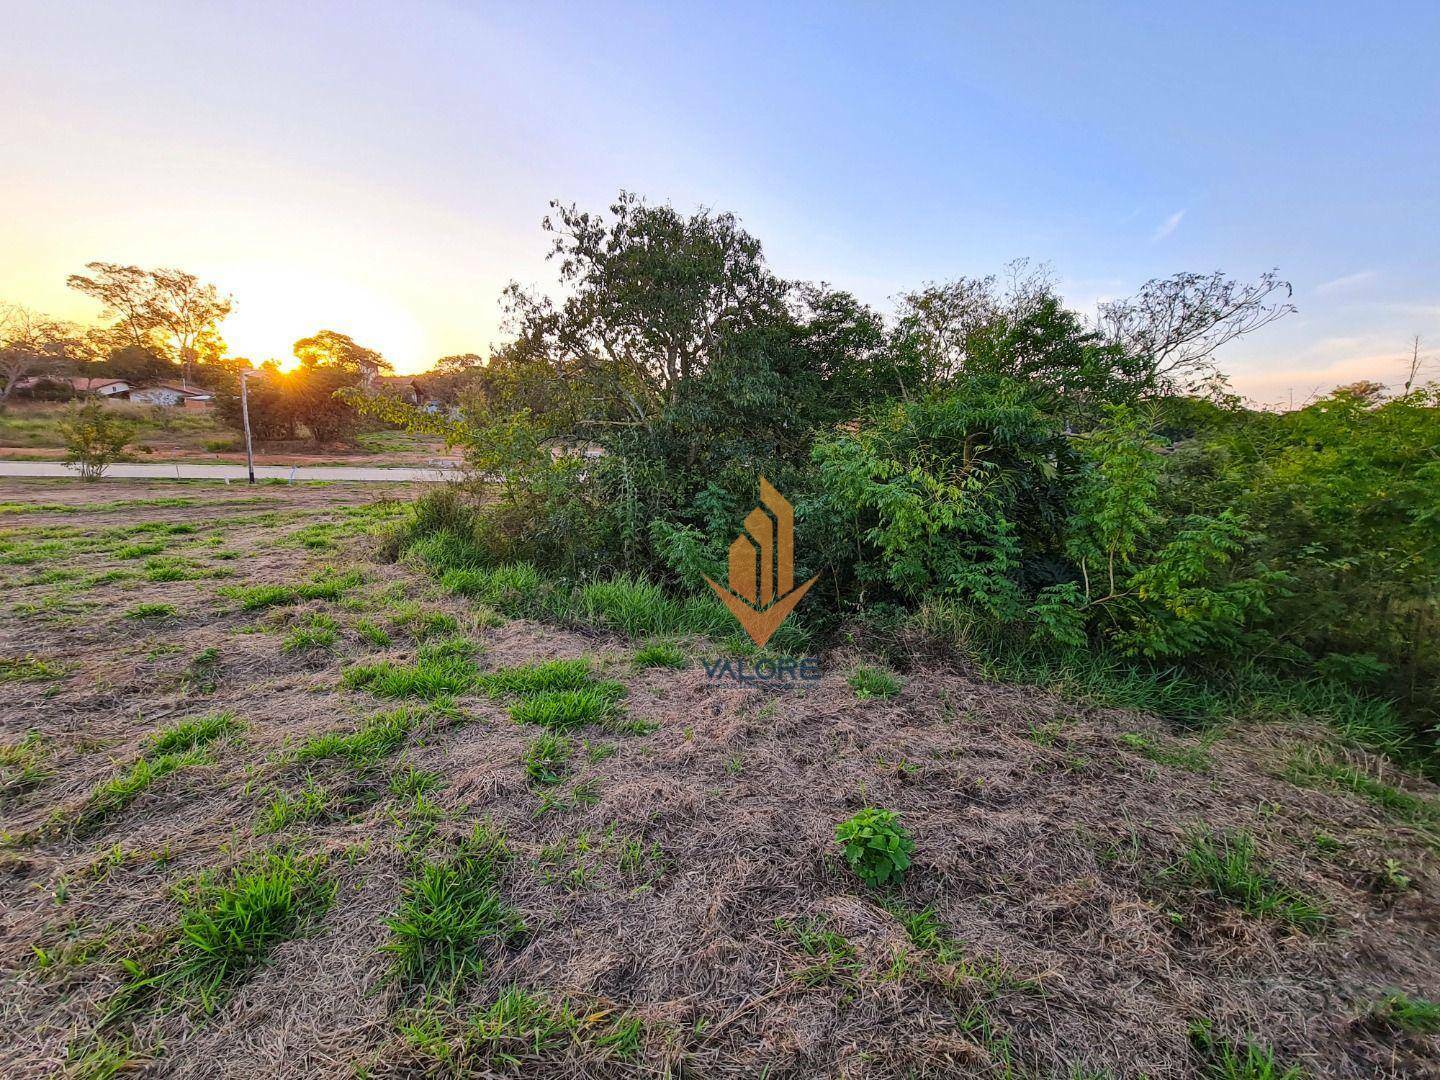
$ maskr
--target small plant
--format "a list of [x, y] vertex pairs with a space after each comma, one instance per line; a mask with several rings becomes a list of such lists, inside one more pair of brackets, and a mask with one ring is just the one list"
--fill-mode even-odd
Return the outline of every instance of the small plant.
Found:
[[890, 698], [896, 696], [902, 688], [900, 680], [889, 672], [869, 666], [859, 666], [849, 676], [848, 683], [859, 700], [866, 700], [872, 698]]
[[1220, 836], [1202, 828], [1192, 833], [1182, 854], [1178, 869], [1183, 879], [1252, 915], [1276, 918], [1306, 932], [1313, 932], [1323, 928], [1328, 920], [1316, 903], [1277, 881], [1259, 861], [1253, 837], [1243, 832]]
[[532, 782], [543, 785], [552, 785], [560, 782], [564, 777], [573, 748], [570, 738], [560, 734], [547, 733], [533, 740], [524, 750], [523, 761], [526, 775]]
[[228, 587], [220, 590], [220, 595], [238, 601], [244, 611], [253, 611], [275, 606], [287, 605], [312, 600], [337, 601], [346, 592], [363, 581], [363, 575], [357, 571], [351, 571], [341, 574], [323, 573], [315, 580], [296, 585], [280, 584], [266, 584]]
[[83, 481], [94, 481], [101, 478], [109, 465], [123, 457], [125, 448], [135, 431], [132, 425], [109, 414], [99, 401], [91, 399], [73, 409], [66, 418], [56, 425], [66, 448], [65, 464], [77, 470]]
[[391, 644], [391, 637], [385, 629], [370, 619], [362, 619], [356, 623], [355, 630], [362, 640], [375, 647], [383, 648]]
[[1210, 759], [1203, 749], [1187, 746], [1166, 747], [1141, 733], [1124, 733], [1119, 737], [1125, 745], [1153, 761], [1172, 767], [1198, 773], [1207, 771], [1210, 766]]
[[120, 547], [114, 553], [117, 559], [131, 559], [146, 558], [159, 554], [165, 550], [164, 542], [151, 541], [147, 542], [134, 543]]
[[877, 887], [900, 881], [910, 864], [915, 845], [909, 832], [900, 823], [895, 811], [866, 807], [837, 827], [836, 837], [852, 870], [869, 886]]
[[479, 691], [495, 696], [511, 694], [520, 695], [544, 691], [580, 689], [593, 682], [590, 661], [586, 657], [521, 665], [481, 676], [477, 681]]
[[32, 731], [17, 743], [0, 743], [0, 796], [6, 796], [23, 791], [38, 784], [49, 772], [45, 758], [45, 752], [39, 733]]
[[363, 689], [379, 697], [390, 698], [417, 697], [431, 699], [465, 693], [472, 689], [479, 678], [477, 667], [473, 660], [463, 656], [440, 654], [419, 657], [413, 666], [393, 664], [389, 661], [346, 668], [341, 679], [348, 689]]
[[140, 757], [124, 772], [98, 785], [92, 790], [85, 803], [74, 816], [72, 826], [77, 834], [84, 835], [109, 815], [124, 809], [156, 781], [177, 770], [204, 763], [207, 759], [203, 749], [193, 749], [182, 753], [163, 754], [154, 758]]
[[686, 667], [687, 659], [685, 652], [676, 645], [665, 642], [650, 642], [636, 651], [633, 661], [637, 668], [661, 667], [680, 669]]
[[259, 833], [269, 833], [278, 831], [298, 822], [308, 822], [316, 820], [326, 813], [329, 801], [328, 792], [315, 783], [312, 778], [307, 777], [305, 785], [296, 796], [282, 791], [262, 810], [256, 822], [255, 831]]
[[260, 965], [274, 946], [297, 935], [320, 920], [333, 902], [336, 887], [328, 878], [325, 857], [306, 858], [288, 850], [275, 850], [250, 859], [223, 876], [206, 874], [181, 892], [180, 948], [174, 958], [153, 975], [136, 971], [125, 992], [131, 996], [153, 990], [169, 991], [183, 998], [195, 995], [207, 1011], [213, 1008], [223, 987]]
[[1383, 1025], [1397, 1030], [1424, 1035], [1440, 1034], [1440, 1002], [1419, 998], [1413, 998], [1402, 992], [1394, 992], [1387, 995], [1371, 1011], [1371, 1019]]
[[388, 786], [391, 793], [399, 796], [412, 798], [426, 794], [443, 783], [443, 776], [438, 772], [418, 769], [412, 764], [408, 764], [404, 772], [397, 772], [390, 777]]
[[195, 655], [188, 668], [185, 678], [190, 687], [200, 694], [211, 694], [216, 690], [218, 683], [218, 672], [220, 661], [220, 649], [212, 646], [204, 649]]
[[0, 657], [0, 684], [11, 682], [49, 681], [63, 678], [67, 670], [62, 665], [28, 656], [18, 658]]
[[179, 613], [174, 604], [159, 602], [143, 602], [128, 609], [124, 614], [125, 618], [137, 620], [146, 619], [165, 619], [177, 617]]

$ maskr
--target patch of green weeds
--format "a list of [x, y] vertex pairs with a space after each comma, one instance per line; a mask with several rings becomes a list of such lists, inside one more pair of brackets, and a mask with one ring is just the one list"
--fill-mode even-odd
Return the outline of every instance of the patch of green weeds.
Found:
[[1420, 1035], [1440, 1034], [1440, 1002], [1421, 998], [1415, 998], [1398, 991], [1386, 995], [1369, 1013], [1371, 1021], [1395, 1030]]
[[231, 711], [222, 711], [199, 717], [182, 720], [162, 729], [147, 741], [147, 753], [165, 754], [180, 753], [204, 747], [221, 738], [242, 730], [244, 726]]
[[68, 669], [61, 664], [27, 655], [23, 657], [0, 657], [0, 684], [15, 682], [53, 681], [65, 677]]
[[681, 669], [687, 666], [687, 656], [683, 649], [672, 643], [660, 641], [646, 644], [635, 652], [633, 662], [636, 667], [643, 668], [661, 667], [675, 669]]
[[143, 602], [125, 610], [124, 618], [137, 620], [148, 619], [166, 619], [178, 617], [179, 612], [175, 604], [159, 602]]
[[1203, 1076], [1208, 1080], [1302, 1080], [1305, 1074], [1299, 1066], [1283, 1066], [1277, 1063], [1272, 1050], [1254, 1041], [1237, 1044], [1216, 1036], [1210, 1023], [1203, 1020], [1192, 1024], [1189, 1031], [1190, 1041], [1200, 1061]]
[[356, 768], [372, 765], [391, 755], [404, 744], [407, 734], [421, 717], [414, 709], [400, 709], [370, 717], [358, 730], [348, 733], [328, 733], [311, 737], [297, 747], [293, 753], [294, 761], [313, 761], [331, 758], [343, 758]]
[[910, 864], [915, 845], [913, 839], [894, 811], [867, 807], [837, 826], [836, 837], [852, 870], [869, 886], [878, 887], [900, 882]]
[[17, 742], [0, 742], [0, 797], [8, 797], [29, 789], [41, 782], [50, 772], [47, 762], [45, 748], [38, 732], [32, 731]]
[[313, 581], [296, 584], [262, 584], [250, 586], [234, 586], [222, 588], [219, 595], [238, 601], [243, 611], [250, 611], [314, 600], [336, 601], [350, 589], [364, 582], [363, 574], [353, 570], [344, 573], [324, 572]]
[[562, 734], [546, 733], [536, 738], [526, 747], [522, 759], [527, 778], [532, 782], [543, 785], [552, 785], [561, 782], [568, 768], [573, 749], [571, 740]]
[[902, 687], [900, 680], [892, 673], [876, 668], [862, 665], [856, 668], [848, 677], [848, 683], [858, 699], [863, 700], [874, 698], [890, 698], [898, 695]]
[[1202, 748], [1184, 745], [1166, 746], [1141, 733], [1124, 733], [1119, 737], [1122, 743], [1156, 763], [1200, 774], [1209, 770], [1211, 763], [1208, 755]]
[[304, 621], [292, 628], [282, 643], [282, 651], [293, 652], [333, 648], [338, 639], [340, 628], [338, 621], [331, 616], [322, 612], [313, 612]]

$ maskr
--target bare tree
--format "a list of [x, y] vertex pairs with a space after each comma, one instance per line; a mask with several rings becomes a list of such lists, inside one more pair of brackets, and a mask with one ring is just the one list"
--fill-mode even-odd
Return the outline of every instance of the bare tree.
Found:
[[1219, 347], [1294, 312], [1291, 285], [1271, 269], [1253, 283], [1240, 283], [1218, 271], [1211, 274], [1183, 273], [1147, 282], [1136, 296], [1099, 305], [1098, 330], [1109, 343], [1123, 347], [1129, 354], [1149, 358], [1153, 385], [1161, 389], [1188, 387], [1213, 369], [1212, 355]]
[[49, 371], [57, 364], [70, 357], [77, 341], [77, 333], [74, 327], [43, 315], [21, 305], [0, 304], [0, 402], [8, 401], [17, 384], [29, 376]]
[[196, 276], [185, 271], [163, 268], [151, 270], [111, 263], [95, 262], [87, 264], [90, 275], [70, 275], [66, 284], [102, 303], [102, 317], [116, 320], [115, 332], [127, 344], [149, 349], [181, 365], [187, 382], [192, 376], [200, 345], [216, 335], [218, 325], [233, 309], [231, 298], [220, 296], [215, 285], [200, 282]]
[[1412, 343], [1412, 355], [1408, 364], [1407, 378], [1404, 384], [1404, 393], [1409, 394], [1419, 378], [1424, 362], [1421, 357], [1420, 351], [1421, 347], [1421, 338], [1418, 334], [1413, 336]]

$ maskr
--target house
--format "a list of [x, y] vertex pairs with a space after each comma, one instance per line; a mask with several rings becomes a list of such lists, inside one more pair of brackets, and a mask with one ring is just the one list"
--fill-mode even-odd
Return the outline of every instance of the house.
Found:
[[102, 397], [124, 400], [129, 398], [132, 387], [126, 380], [112, 378], [71, 376], [51, 376], [41, 375], [20, 380], [14, 385], [16, 390], [33, 391], [45, 384], [54, 387], [67, 387], [75, 394], [92, 394]]
[[153, 385], [132, 389], [128, 400], [148, 404], [166, 406], [203, 407], [213, 403], [213, 393], [197, 387], [185, 386], [170, 382], [161, 382]]

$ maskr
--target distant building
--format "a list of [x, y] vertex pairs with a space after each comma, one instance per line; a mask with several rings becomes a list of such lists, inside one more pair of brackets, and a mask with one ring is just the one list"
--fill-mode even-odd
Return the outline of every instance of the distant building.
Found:
[[14, 388], [20, 391], [34, 391], [45, 386], [60, 388], [68, 387], [73, 394], [92, 394], [108, 398], [127, 399], [132, 389], [130, 383], [123, 379], [105, 378], [54, 376], [41, 375], [26, 378], [18, 381]]
[[186, 407], [210, 405], [213, 401], [213, 393], [200, 388], [184, 386], [168, 382], [132, 389], [129, 395], [130, 401], [163, 406], [182, 406]]

